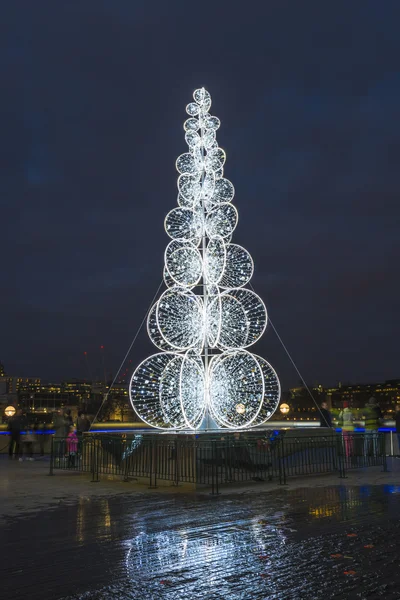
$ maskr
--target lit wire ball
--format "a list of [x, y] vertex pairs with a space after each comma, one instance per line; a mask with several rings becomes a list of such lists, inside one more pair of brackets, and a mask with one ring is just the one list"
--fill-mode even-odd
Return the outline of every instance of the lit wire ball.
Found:
[[167, 215], [165, 219], [165, 229], [167, 233], [172, 239], [191, 240], [198, 238], [202, 235], [203, 227], [202, 217], [200, 213], [190, 208], [178, 207], [171, 210]]
[[204, 265], [204, 276], [208, 284], [218, 284], [224, 274], [226, 259], [226, 246], [222, 236], [215, 236], [210, 239], [206, 251]]
[[264, 394], [262, 403], [258, 414], [252, 424], [252, 427], [258, 427], [267, 422], [274, 413], [278, 407], [281, 395], [281, 387], [277, 374], [271, 365], [262, 357], [255, 355], [253, 355], [262, 370], [264, 382]]
[[166, 267], [164, 265], [163, 275], [163, 279], [166, 286], [166, 287], [171, 288], [169, 287], [173, 287], [177, 284], [175, 282], [170, 275]]
[[[133, 373], [129, 388], [131, 404], [138, 416], [150, 426], [162, 429], [182, 428], [186, 425], [183, 415], [180, 410], [179, 395], [179, 387], [174, 380], [174, 374], [177, 370], [176, 360], [182, 357], [174, 353], [164, 352], [151, 356], [142, 362]], [[167, 368], [172, 363], [171, 369]]]
[[195, 348], [200, 351], [204, 341], [204, 322], [202, 298], [198, 296], [189, 290], [177, 286], [177, 287], [167, 289], [162, 295], [156, 305], [156, 320], [158, 329], [161, 335], [168, 344], [177, 351], [186, 351], [192, 348]]
[[254, 263], [248, 251], [239, 245], [230, 243], [226, 247], [226, 256], [223, 275], [218, 284], [223, 288], [235, 288], [244, 286], [249, 282], [253, 274], [254, 268]]
[[176, 161], [176, 168], [178, 172], [182, 175], [187, 175], [198, 176], [199, 172], [198, 164], [192, 154], [188, 153], [183, 153], [185, 154], [180, 155]]
[[[230, 353], [224, 353], [213, 358], [210, 364], [209, 389], [210, 407], [214, 418], [220, 426], [233, 428], [248, 427], [256, 418], [261, 408], [264, 395], [264, 380], [261, 368], [255, 357], [250, 353], [244, 350]], [[238, 405], [244, 405], [245, 411], [237, 410]]]
[[181, 429], [185, 427], [196, 429], [201, 423], [205, 410], [205, 398], [204, 367], [200, 357], [193, 355], [165, 352], [153, 355], [141, 363], [134, 372], [130, 384], [130, 398], [133, 409], [143, 421], [152, 426], [163, 429]]
[[191, 429], [195, 429], [200, 426], [204, 417], [206, 407], [205, 396], [205, 382], [204, 365], [201, 358], [197, 356], [190, 350], [182, 359], [180, 370], [180, 405], [186, 426]]
[[211, 348], [215, 348], [218, 342], [222, 325], [221, 302], [221, 295], [218, 286], [212, 284], [206, 286], [208, 299], [205, 317], [205, 328], [208, 344]]
[[157, 348], [164, 351], [174, 351], [175, 349], [171, 344], [166, 341], [161, 332], [158, 325], [156, 316], [157, 310], [157, 302], [150, 310], [148, 315], [147, 322], [147, 331], [150, 339]]
[[168, 254], [165, 259], [165, 265], [169, 275], [176, 285], [190, 288], [199, 283], [203, 273], [203, 261], [200, 253], [198, 249], [186, 243], [185, 245]]
[[234, 185], [227, 179], [221, 177], [215, 181], [214, 188], [212, 196], [208, 199], [208, 209], [210, 210], [215, 206], [219, 205], [223, 203], [228, 203], [232, 201], [235, 193]]
[[219, 235], [224, 238], [231, 236], [238, 222], [238, 216], [237, 209], [231, 203], [222, 203], [215, 208], [214, 208], [207, 214], [205, 224], [206, 233], [209, 238], [211, 238]]
[[178, 188], [179, 192], [178, 197], [178, 204], [183, 207], [193, 208], [199, 201], [202, 191], [202, 187], [199, 174], [193, 175], [185, 174], [179, 176], [178, 181]]
[[232, 349], [245, 348], [255, 343], [261, 337], [265, 330], [267, 323], [267, 314], [265, 306], [263, 302], [259, 296], [250, 290], [243, 288], [229, 289], [221, 295], [221, 317], [222, 323], [220, 335], [218, 341], [218, 347], [222, 349]]

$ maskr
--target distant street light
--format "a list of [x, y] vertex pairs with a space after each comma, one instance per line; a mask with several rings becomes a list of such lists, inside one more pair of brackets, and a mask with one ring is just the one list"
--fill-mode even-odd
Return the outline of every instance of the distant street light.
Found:
[[281, 404], [279, 408], [281, 413], [284, 415], [287, 415], [289, 413], [290, 409], [289, 405], [284, 403], [282, 404]]
[[4, 410], [6, 416], [9, 417], [15, 416], [16, 410], [14, 406], [8, 406], [7, 408], [6, 406], [5, 412]]

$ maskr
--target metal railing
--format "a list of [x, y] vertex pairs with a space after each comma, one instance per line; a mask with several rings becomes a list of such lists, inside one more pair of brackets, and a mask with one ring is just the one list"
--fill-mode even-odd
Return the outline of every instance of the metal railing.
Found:
[[53, 437], [51, 446], [50, 475], [57, 470], [66, 470], [90, 473], [93, 481], [98, 481], [100, 475], [114, 475], [122, 477], [126, 481], [130, 479], [147, 480], [149, 487], [156, 487], [159, 481], [168, 481], [173, 485], [188, 483], [210, 486], [212, 493], [217, 494], [221, 485], [236, 484], [252, 481], [278, 480], [282, 484], [286, 484], [289, 477], [334, 473], [343, 478], [349, 470], [381, 465], [387, 471], [385, 434], [377, 432], [317, 435], [309, 437], [286, 436], [283, 432], [274, 434], [265, 432], [262, 436], [249, 435], [247, 439], [238, 439], [232, 434], [224, 437], [190, 436], [133, 435], [127, 436], [86, 435], [81, 438], [72, 453], [66, 439]]
[[[33, 454], [48, 456], [51, 454], [51, 440], [54, 436], [52, 431], [39, 432], [40, 435], [35, 434], [36, 439], [33, 443]], [[397, 433], [389, 429], [381, 428], [379, 432], [384, 435], [385, 443], [385, 451], [387, 456], [400, 456], [400, 448]], [[0, 441], [0, 451], [4, 453], [8, 452], [10, 437], [9, 432], [1, 432]], [[138, 432], [133, 431], [124, 433], [122, 437], [127, 436], [130, 438], [150, 435], [151, 432]], [[315, 427], [309, 429], [310, 434], [324, 437], [326, 430]], [[98, 434], [106, 438], [120, 439], [122, 433], [106, 433], [98, 432]], [[24, 435], [22, 433], [20, 443], [20, 454], [23, 454], [25, 450], [24, 445]], [[301, 437], [304, 432], [299, 432], [292, 430], [293, 435]], [[355, 435], [365, 434], [369, 435], [368, 431], [356, 431]]]

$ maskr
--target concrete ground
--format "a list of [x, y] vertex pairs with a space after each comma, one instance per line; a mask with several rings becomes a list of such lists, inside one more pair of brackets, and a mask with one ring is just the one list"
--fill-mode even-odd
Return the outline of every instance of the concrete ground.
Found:
[[193, 492], [186, 488], [162, 487], [152, 491], [145, 486], [110, 478], [91, 484], [89, 475], [58, 471], [54, 477], [48, 477], [48, 461], [20, 462], [1, 458], [0, 463], [0, 543], [3, 559], [0, 563], [1, 596], [8, 599], [53, 600], [69, 599], [108, 600], [202, 598], [316, 600], [320, 598], [400, 598], [400, 527], [398, 517], [400, 506], [400, 460], [389, 460], [390, 473], [374, 468], [350, 473], [346, 480], [331, 476], [290, 479], [286, 487], [274, 482], [223, 488], [221, 496], [213, 497], [206, 488]]
[[[95, 498], [112, 495], [127, 494], [141, 494], [152, 495], [184, 493], [210, 494], [211, 487], [201, 486], [194, 490], [192, 486], [183, 484], [177, 487], [161, 482], [158, 488], [150, 489], [146, 483], [138, 484], [133, 480], [124, 483], [119, 476], [102, 476], [99, 482], [92, 483], [90, 474], [84, 474], [71, 471], [55, 471], [55, 476], [49, 476], [49, 459], [43, 459], [32, 462], [11, 460], [4, 456], [0, 460], [0, 522], [4, 520], [46, 507], [67, 503], [77, 502], [81, 497]], [[221, 496], [243, 493], [249, 494], [279, 490], [291, 490], [301, 488], [319, 488], [331, 486], [400, 485], [400, 459], [388, 459], [388, 472], [384, 473], [381, 467], [374, 467], [348, 472], [346, 479], [341, 479], [336, 475], [307, 476], [295, 478], [288, 478], [288, 484], [282, 487], [277, 480], [270, 482], [249, 482], [220, 487]]]

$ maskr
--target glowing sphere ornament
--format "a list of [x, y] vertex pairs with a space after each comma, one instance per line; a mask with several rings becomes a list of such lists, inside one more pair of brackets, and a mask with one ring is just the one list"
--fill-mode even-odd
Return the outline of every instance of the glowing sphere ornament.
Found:
[[226, 154], [218, 145], [215, 135], [221, 124], [218, 118], [209, 114], [212, 98], [207, 90], [200, 88], [193, 93], [194, 100], [185, 107], [189, 117], [183, 124], [188, 151], [176, 159], [178, 175], [178, 206], [170, 211], [165, 218], [165, 231], [171, 239], [164, 254], [164, 282], [167, 288], [149, 312], [147, 320], [148, 336], [159, 351], [142, 362], [133, 373], [130, 385], [130, 399], [134, 410], [145, 423], [160, 429], [198, 429], [207, 426], [210, 416], [220, 428], [239, 429], [260, 426], [270, 418], [280, 403], [280, 384], [275, 371], [265, 359], [246, 350], [260, 339], [267, 325], [267, 311], [261, 298], [253, 291], [245, 287], [251, 279], [254, 269], [253, 261], [247, 249], [231, 242], [238, 220], [238, 211], [232, 203], [235, 193], [233, 183], [224, 177]]

